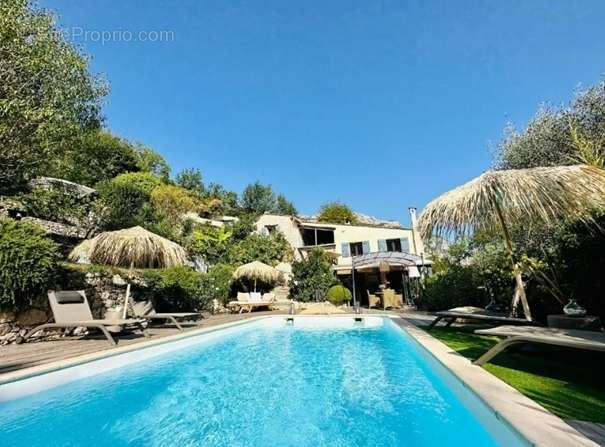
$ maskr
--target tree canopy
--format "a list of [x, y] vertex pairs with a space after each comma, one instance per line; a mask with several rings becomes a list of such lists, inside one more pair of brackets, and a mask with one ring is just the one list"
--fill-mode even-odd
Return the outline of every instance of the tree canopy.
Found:
[[350, 207], [340, 202], [330, 202], [321, 206], [318, 218], [318, 221], [337, 224], [357, 224], [357, 217]]
[[106, 82], [90, 73], [88, 59], [67, 41], [57, 27], [53, 15], [36, 7], [28, 0], [3, 0], [0, 4], [0, 95], [0, 192], [13, 190], [28, 178], [44, 171], [52, 155], [63, 146], [64, 141], [72, 139], [85, 129], [99, 128], [101, 124], [101, 101], [108, 91]]

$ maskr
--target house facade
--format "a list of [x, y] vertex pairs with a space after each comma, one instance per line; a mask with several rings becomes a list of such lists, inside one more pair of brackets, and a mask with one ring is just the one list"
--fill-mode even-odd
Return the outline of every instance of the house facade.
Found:
[[[310, 250], [320, 247], [334, 255], [334, 269], [340, 280], [351, 287], [354, 282], [358, 296], [367, 297], [368, 291], [376, 289], [382, 284], [389, 285], [404, 292], [406, 282], [411, 275], [416, 275], [420, 266], [430, 264], [429, 260], [425, 259], [423, 242], [417, 229], [416, 208], [410, 208], [411, 227], [407, 228], [394, 221], [383, 221], [360, 215], [359, 223], [354, 225], [334, 224], [319, 222], [313, 218], [304, 218], [266, 214], [260, 217], [256, 224], [257, 231], [263, 234], [280, 231], [293, 248], [296, 260], [304, 258]], [[400, 254], [399, 258], [405, 257], [410, 265], [403, 267], [399, 265], [392, 265], [387, 273], [380, 271], [379, 264], [384, 264], [384, 254]], [[355, 265], [356, 281], [352, 281], [354, 259], [365, 259], [365, 266]], [[375, 263], [367, 263], [367, 258], [373, 255], [378, 259]]]
[[260, 217], [256, 223], [256, 229], [261, 233], [267, 234], [277, 230], [283, 234], [294, 250], [296, 259], [301, 259], [313, 248], [320, 247], [336, 255], [336, 270], [350, 268], [353, 257], [378, 252], [401, 252], [424, 257], [424, 246], [416, 227], [416, 212], [415, 208], [410, 208], [410, 215], [412, 226], [408, 228], [402, 227], [397, 221], [382, 221], [375, 219], [360, 219], [360, 223], [354, 225], [334, 224], [319, 222], [313, 218], [303, 218], [266, 214]]

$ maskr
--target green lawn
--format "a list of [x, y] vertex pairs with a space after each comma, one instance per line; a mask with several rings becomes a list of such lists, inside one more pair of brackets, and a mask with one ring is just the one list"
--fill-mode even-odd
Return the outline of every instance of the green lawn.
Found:
[[[605, 423], [605, 353], [562, 349], [538, 346], [530, 346], [519, 348], [510, 348], [508, 352], [501, 353], [488, 364], [484, 366], [486, 370], [542, 405], [561, 418]], [[429, 332], [444, 343], [464, 356], [474, 360], [497, 342], [499, 338], [473, 335], [474, 328], [435, 328]]]

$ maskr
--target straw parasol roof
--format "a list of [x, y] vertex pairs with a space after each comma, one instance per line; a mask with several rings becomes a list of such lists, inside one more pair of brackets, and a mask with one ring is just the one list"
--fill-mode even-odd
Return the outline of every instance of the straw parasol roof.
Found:
[[605, 206], [605, 170], [585, 165], [546, 167], [513, 170], [489, 171], [463, 185], [443, 194], [429, 203], [423, 211], [419, 219], [419, 229], [425, 239], [433, 235], [446, 236], [451, 233], [464, 236], [479, 230], [501, 226], [502, 219], [507, 222], [525, 220], [550, 224], [566, 217], [574, 215], [586, 221], [591, 221], [590, 215], [586, 212], [593, 208]]
[[263, 281], [266, 282], [272, 282], [280, 280], [282, 276], [282, 272], [266, 264], [259, 261], [255, 261], [238, 267], [233, 274], [233, 279], [238, 279], [245, 278]]
[[551, 224], [572, 215], [586, 223], [594, 223], [590, 210], [605, 207], [605, 170], [593, 166], [583, 165], [565, 166], [496, 171], [489, 171], [463, 185], [445, 193], [429, 203], [422, 213], [419, 220], [419, 228], [423, 237], [427, 238], [433, 234], [440, 236], [454, 234], [463, 236], [469, 235], [478, 230], [500, 228], [508, 250], [516, 283], [516, 288], [512, 305], [513, 311], [520, 300], [527, 320], [531, 320], [531, 314], [526, 297], [519, 264], [515, 261], [513, 247], [508, 227], [510, 222]]
[[87, 258], [94, 263], [125, 267], [150, 268], [166, 268], [183, 265], [187, 262], [187, 253], [183, 247], [167, 239], [153, 233], [139, 226], [131, 228], [101, 233], [92, 239], [84, 241], [73, 249], [69, 256], [69, 260], [76, 261], [82, 258]]

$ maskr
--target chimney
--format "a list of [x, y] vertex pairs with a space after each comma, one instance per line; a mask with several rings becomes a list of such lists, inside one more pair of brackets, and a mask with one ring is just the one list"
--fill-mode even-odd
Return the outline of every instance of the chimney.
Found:
[[412, 241], [413, 245], [414, 253], [421, 256], [424, 252], [424, 248], [422, 240], [420, 234], [418, 230], [417, 221], [417, 209], [414, 207], [409, 207], [410, 218], [412, 233]]

